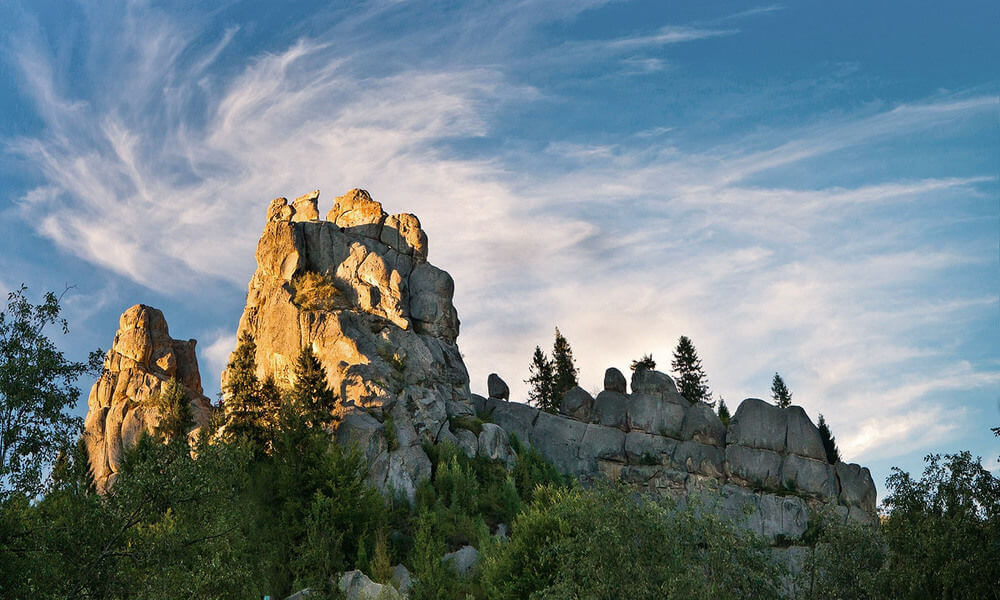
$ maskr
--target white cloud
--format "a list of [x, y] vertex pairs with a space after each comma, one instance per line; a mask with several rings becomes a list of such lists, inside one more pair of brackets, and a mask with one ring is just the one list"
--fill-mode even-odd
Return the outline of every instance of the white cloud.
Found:
[[221, 378], [221, 374], [228, 363], [230, 353], [235, 350], [237, 343], [236, 333], [232, 331], [220, 331], [215, 332], [205, 346], [200, 349], [201, 360], [199, 361], [203, 387], [207, 396], [211, 396]]

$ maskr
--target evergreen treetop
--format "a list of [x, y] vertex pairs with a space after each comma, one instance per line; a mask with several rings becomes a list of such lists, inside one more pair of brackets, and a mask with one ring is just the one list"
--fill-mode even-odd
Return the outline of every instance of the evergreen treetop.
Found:
[[693, 344], [687, 336], [681, 335], [673, 355], [672, 368], [677, 377], [678, 390], [685, 399], [692, 403], [700, 401], [711, 405], [715, 404], [711, 400], [711, 393], [707, 384], [707, 377], [703, 370], [701, 361]]
[[835, 439], [823, 415], [819, 413], [818, 424], [818, 428], [827, 458], [829, 463], [834, 464], [840, 460], [839, 450], [836, 444]]
[[553, 387], [553, 402], [557, 405], [568, 391], [578, 385], [578, 373], [570, 345], [557, 326], [555, 332], [555, 339], [552, 354], [552, 360], [554, 372]]
[[718, 404], [718, 408], [717, 413], [720, 420], [727, 428], [731, 419], [731, 415], [729, 410], [723, 398], [720, 397]]
[[792, 395], [780, 375], [776, 372], [774, 375], [772, 382], [772, 397], [776, 405], [782, 408], [786, 408], [791, 405]]
[[325, 370], [313, 352], [309, 344], [302, 348], [297, 359], [294, 372], [295, 376], [295, 382], [289, 396], [291, 402], [295, 410], [305, 417], [306, 421], [312, 425], [320, 425], [328, 423], [331, 419], [335, 403], [335, 397], [327, 382], [327, 376]]
[[162, 388], [155, 401], [155, 406], [160, 415], [160, 420], [154, 429], [157, 436], [168, 438], [184, 438], [193, 421], [190, 409], [190, 400], [183, 388], [175, 378], [171, 378]]
[[529, 369], [529, 377], [525, 382], [530, 384], [529, 397], [529, 403], [534, 405], [540, 409], [549, 412], [556, 412], [557, 406], [554, 393], [554, 382], [555, 376], [553, 363], [538, 346], [536, 346]]
[[656, 363], [651, 354], [646, 354], [637, 360], [633, 360], [630, 366], [630, 370], [635, 371], [643, 371], [655, 369]]

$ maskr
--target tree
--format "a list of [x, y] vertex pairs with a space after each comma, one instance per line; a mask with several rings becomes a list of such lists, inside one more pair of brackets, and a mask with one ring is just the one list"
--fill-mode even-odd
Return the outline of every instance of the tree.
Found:
[[630, 369], [633, 371], [643, 371], [655, 369], [656, 363], [651, 354], [645, 354], [640, 359], [631, 361]]
[[823, 415], [819, 413], [818, 426], [819, 432], [821, 437], [828, 461], [833, 465], [840, 460], [839, 450], [836, 444], [835, 439]]
[[558, 404], [567, 392], [578, 384], [578, 373], [570, 345], [557, 327], [555, 331], [555, 339], [552, 354], [552, 359], [554, 371], [553, 390], [553, 402]]
[[731, 415], [725, 402], [721, 396], [718, 405], [718, 409], [717, 413], [721, 422], [728, 428], [731, 419]]
[[707, 377], [703, 371], [701, 361], [693, 344], [687, 336], [681, 335], [673, 355], [672, 368], [678, 379], [679, 392], [685, 399], [692, 403], [700, 401], [712, 405], [711, 395], [707, 382]]
[[82, 420], [68, 413], [77, 403], [79, 392], [74, 383], [82, 374], [98, 372], [102, 354], [100, 350], [92, 352], [87, 363], [70, 361], [46, 335], [46, 327], [55, 326], [64, 334], [68, 333], [68, 322], [61, 316], [60, 298], [49, 292], [44, 295], [41, 304], [33, 305], [26, 296], [27, 287], [23, 285], [8, 294], [7, 310], [0, 313], [0, 498], [11, 492], [21, 492], [31, 496], [41, 491], [43, 474], [60, 451], [72, 445], [82, 428]]
[[776, 405], [782, 408], [788, 408], [791, 404], [792, 395], [780, 375], [776, 372], [772, 381], [772, 397]]
[[259, 445], [266, 450], [272, 440], [280, 405], [279, 393], [273, 381], [260, 382], [256, 374], [256, 345], [252, 336], [245, 332], [241, 337], [233, 356], [227, 366], [227, 380], [223, 391], [225, 392], [224, 405], [226, 417], [225, 429], [226, 437], [230, 440], [244, 438]]
[[310, 345], [305, 345], [300, 352], [295, 365], [295, 382], [289, 395], [289, 399], [294, 409], [302, 415], [310, 426], [323, 425], [330, 422], [335, 404], [335, 397], [333, 391], [329, 388], [325, 370], [313, 352]]
[[160, 420], [154, 429], [158, 436], [169, 438], [184, 438], [193, 421], [190, 409], [190, 400], [185, 391], [175, 378], [171, 378], [166, 384], [162, 386], [154, 404], [160, 415]]
[[554, 392], [554, 381], [555, 377], [553, 362], [541, 351], [540, 347], [536, 346], [529, 370], [529, 377], [525, 382], [530, 384], [529, 397], [529, 403], [534, 405], [540, 409], [549, 412], [556, 412], [558, 406]]

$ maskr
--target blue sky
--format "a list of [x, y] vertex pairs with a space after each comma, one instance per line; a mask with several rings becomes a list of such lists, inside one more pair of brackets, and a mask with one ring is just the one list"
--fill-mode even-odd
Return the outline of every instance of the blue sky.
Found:
[[919, 472], [924, 453], [970, 449], [996, 469], [1000, 447], [988, 427], [1000, 425], [1000, 76], [996, 2], [806, 2], [770, 5], [739, 2], [354, 2], [233, 2], [216, 6], [130, 2], [0, 2], [0, 289], [27, 283], [34, 292], [76, 285], [65, 301], [72, 332], [61, 341], [72, 356], [110, 345], [120, 311], [140, 301], [163, 309], [175, 337], [197, 337], [206, 393], [215, 395], [241, 309], [269, 199], [322, 189], [321, 209], [352, 186], [366, 188], [392, 212], [415, 212], [430, 235], [430, 260], [453, 274], [462, 329], [459, 341], [478, 392], [494, 370], [522, 397], [532, 348], [549, 346], [557, 324], [574, 346], [584, 388], [598, 390], [604, 370], [650, 352], [665, 366], [679, 334], [694, 339], [714, 389], [733, 409], [743, 397], [767, 397], [773, 372], [779, 371], [810, 415], [825, 414], [847, 459], [870, 465], [880, 490], [892, 465]]

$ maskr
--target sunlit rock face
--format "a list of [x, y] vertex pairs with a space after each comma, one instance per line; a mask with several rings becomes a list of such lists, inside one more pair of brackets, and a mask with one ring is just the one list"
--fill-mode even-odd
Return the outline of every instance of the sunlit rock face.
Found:
[[408, 214], [389, 215], [366, 191], [355, 189], [335, 199], [325, 221], [318, 218], [318, 191], [289, 202], [282, 197], [271, 202], [256, 253], [257, 268], [249, 284], [246, 306], [238, 325], [238, 337], [248, 332], [256, 341], [258, 377], [273, 377], [279, 386], [292, 386], [294, 363], [301, 349], [309, 345], [326, 370], [329, 383], [339, 398], [332, 432], [338, 439], [359, 444], [371, 465], [370, 482], [379, 487], [414, 494], [418, 481], [430, 474], [430, 463], [420, 444], [458, 439], [448, 428], [449, 410], [471, 413], [467, 371], [456, 344], [460, 324], [452, 300], [454, 284], [449, 274], [427, 262], [428, 240], [416, 216]]
[[118, 330], [104, 362], [104, 371], [90, 391], [84, 434], [92, 471], [99, 492], [104, 493], [112, 486], [121, 466], [123, 451], [134, 445], [142, 434], [153, 432], [162, 417], [155, 407], [155, 401], [164, 385], [175, 378], [189, 398], [194, 422], [190, 435], [199, 428], [208, 425], [212, 409], [209, 399], [204, 396], [195, 351], [195, 340], [176, 340], [170, 337], [166, 321], [160, 310], [140, 304], [127, 309], [121, 316]]

